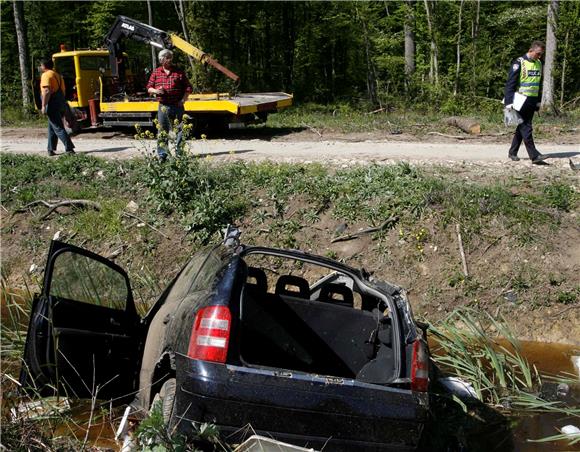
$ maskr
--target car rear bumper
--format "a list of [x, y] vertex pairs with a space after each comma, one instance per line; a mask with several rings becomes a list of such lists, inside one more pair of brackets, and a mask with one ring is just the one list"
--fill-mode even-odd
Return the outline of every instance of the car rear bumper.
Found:
[[211, 422], [219, 426], [223, 433], [232, 436], [225, 439], [235, 443], [256, 432], [298, 445], [312, 447], [322, 447], [326, 444], [325, 450], [414, 450], [418, 444], [427, 415], [427, 406], [417, 394], [408, 391], [346, 380], [341, 383], [336, 379], [300, 374], [283, 373], [272, 370], [223, 365], [188, 359], [182, 356], [177, 358], [177, 390], [174, 422], [179, 424], [179, 430], [187, 434], [194, 431], [192, 422]]

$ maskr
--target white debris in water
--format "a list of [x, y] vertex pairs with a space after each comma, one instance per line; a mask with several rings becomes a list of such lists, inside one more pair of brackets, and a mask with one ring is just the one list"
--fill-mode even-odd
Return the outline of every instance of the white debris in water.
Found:
[[566, 435], [569, 437], [574, 438], [580, 435], [580, 430], [577, 426], [571, 425], [567, 425], [561, 428], [561, 433]]
[[571, 359], [574, 366], [579, 377], [580, 377], [580, 356], [571, 356]]

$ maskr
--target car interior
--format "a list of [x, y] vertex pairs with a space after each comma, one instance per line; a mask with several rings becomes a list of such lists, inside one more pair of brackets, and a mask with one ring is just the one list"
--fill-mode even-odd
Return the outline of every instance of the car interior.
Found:
[[[267, 274], [263, 267], [247, 266], [247, 278], [241, 296], [241, 329], [240, 352], [242, 362], [247, 365], [359, 380], [363, 382], [383, 384], [393, 380], [394, 363], [391, 322], [388, 312], [381, 311], [382, 301], [361, 291], [351, 276], [335, 271], [310, 284], [305, 276], [280, 272], [280, 268]], [[301, 270], [303, 275], [309, 273], [303, 266]], [[320, 267], [328, 273], [328, 269]]]

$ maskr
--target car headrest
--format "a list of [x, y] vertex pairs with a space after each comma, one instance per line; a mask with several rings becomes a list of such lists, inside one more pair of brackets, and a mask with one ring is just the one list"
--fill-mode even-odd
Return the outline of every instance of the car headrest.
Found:
[[[275, 293], [278, 295], [285, 295], [308, 299], [309, 299], [310, 295], [310, 290], [308, 282], [304, 279], [298, 276], [290, 275], [283, 275], [279, 277], [276, 286]], [[298, 290], [289, 290], [289, 287], [293, 287]]]
[[[251, 288], [257, 291], [265, 293], [267, 292], [267, 277], [265, 273], [262, 269], [254, 267], [248, 267], [248, 274], [246, 282], [246, 286]], [[256, 281], [254, 283], [252, 279]]]
[[351, 289], [345, 285], [339, 284], [334, 284], [330, 283], [323, 286], [320, 293], [319, 300], [323, 302], [330, 303], [338, 304], [343, 306], [354, 307], [354, 297]]

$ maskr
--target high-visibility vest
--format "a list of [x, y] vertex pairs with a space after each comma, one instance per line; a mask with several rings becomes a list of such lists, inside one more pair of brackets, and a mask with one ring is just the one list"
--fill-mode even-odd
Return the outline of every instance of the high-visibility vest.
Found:
[[542, 68], [542, 64], [540, 60], [533, 61], [520, 58], [521, 69], [520, 70], [520, 80], [518, 92], [524, 95], [532, 97], [539, 97], [540, 84]]

